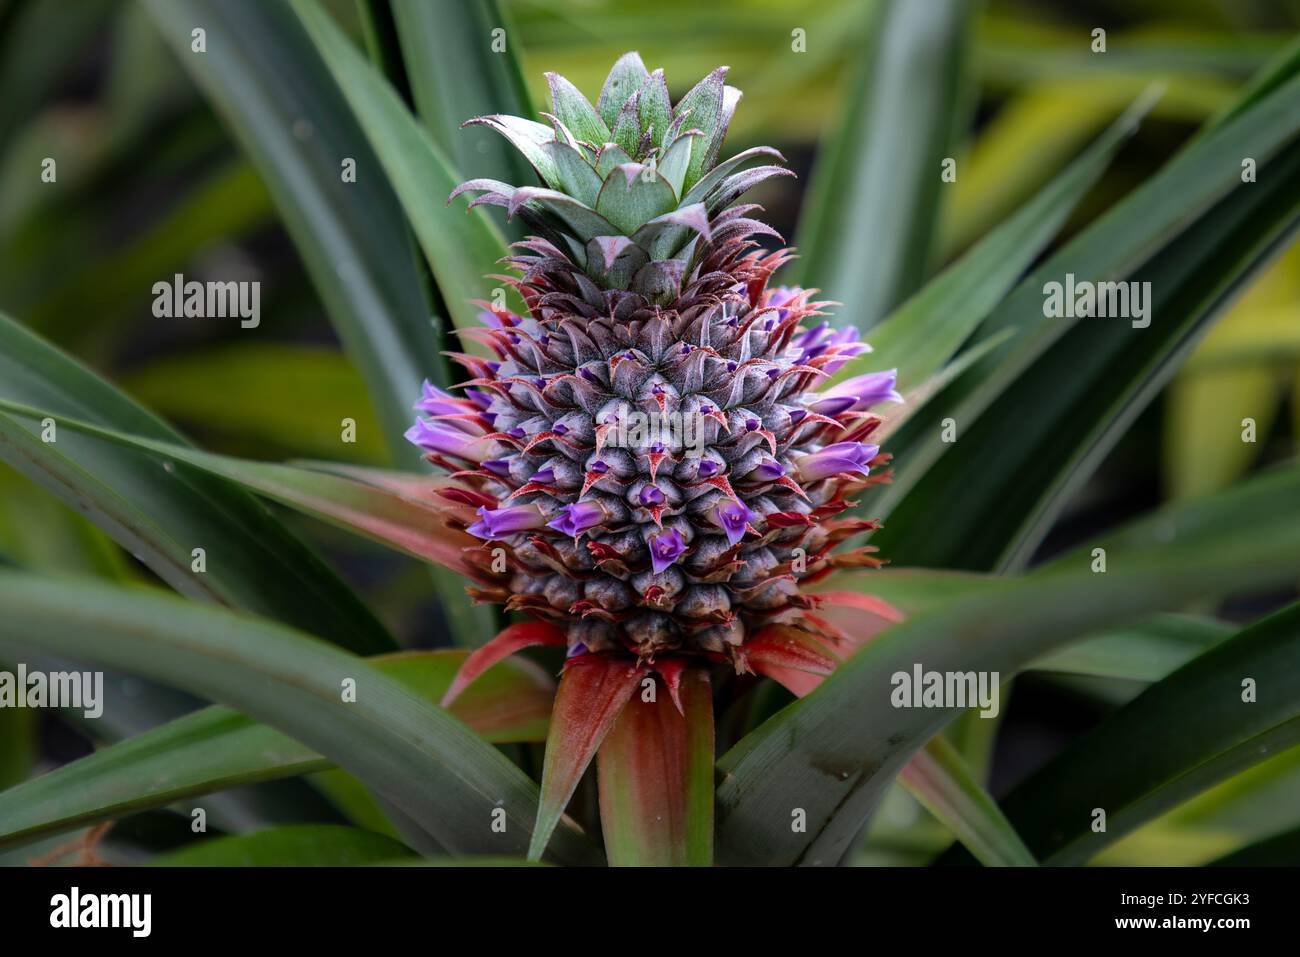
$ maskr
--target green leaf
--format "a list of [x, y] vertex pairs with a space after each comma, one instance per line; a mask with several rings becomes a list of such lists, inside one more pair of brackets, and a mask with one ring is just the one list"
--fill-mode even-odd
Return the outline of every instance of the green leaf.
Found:
[[[361, 377], [351, 363], [337, 350], [306, 345], [259, 342], [209, 347], [200, 352], [165, 356], [127, 374], [122, 381], [123, 388], [160, 415], [196, 426], [229, 440], [266, 442], [282, 454], [300, 457], [339, 458], [374, 465], [388, 462], [388, 446]], [[355, 422], [354, 442], [341, 441], [345, 418]]]
[[[71, 585], [13, 572], [0, 572], [0, 640], [127, 670], [228, 705], [293, 737], [356, 775], [378, 795], [391, 802], [452, 852], [521, 855], [527, 846], [537, 808], [538, 790], [508, 759], [463, 724], [358, 658], [290, 629], [174, 598], [83, 583]], [[591, 861], [592, 850], [574, 830], [562, 824], [551, 844], [557, 860]], [[491, 827], [492, 808], [503, 808], [508, 824], [503, 834]], [[344, 691], [355, 687], [355, 701], [344, 701]]]
[[955, 571], [887, 567], [876, 571], [866, 572], [841, 572], [830, 578], [818, 591], [842, 589], [859, 591], [880, 599], [901, 612], [903, 617], [910, 617], [948, 601], [984, 593], [1009, 586], [1008, 580], [1000, 577]]
[[[1227, 124], [1196, 141], [1145, 184], [1026, 278], [981, 328], [985, 336], [1016, 330], [1014, 337], [972, 366], [903, 429], [890, 447], [899, 462], [892, 487], [866, 504], [873, 514], [887, 514], [890, 524], [872, 540], [894, 560], [910, 564], [987, 568], [1017, 567], [1027, 560], [1062, 505], [1176, 368], [1181, 358], [1253, 272], [1285, 246], [1300, 217], [1300, 152], [1288, 147], [1300, 130], [1300, 80], [1299, 76]], [[1149, 281], [1148, 326], [1136, 328], [1123, 318], [1044, 319], [1045, 285], [1072, 275], [1079, 281]], [[902, 538], [899, 533], [927, 515], [943, 500], [945, 520], [931, 535]], [[1241, 183], [1240, 157], [1255, 156], [1262, 174], [1258, 183]], [[958, 431], [957, 443], [942, 442], [940, 417], [952, 418]], [[996, 457], [976, 452], [996, 447]]]
[[611, 130], [584, 95], [570, 82], [558, 73], [551, 72], [546, 74], [552, 98], [552, 112], [577, 140], [598, 147], [611, 140]]
[[[662, 69], [656, 69], [653, 74], [647, 76], [641, 85], [638, 100], [638, 116], [642, 130], [650, 132], [653, 144], [661, 149], [667, 146], [666, 138], [672, 122], [673, 112], [669, 93]], [[688, 155], [690, 151], [688, 142], [687, 151]]]
[[627, 164], [632, 162], [630, 155], [617, 144], [612, 143], [604, 145], [599, 154], [596, 168], [598, 173], [602, 178], [608, 176], [615, 166]]
[[[629, 155], [638, 155], [642, 133], [639, 112], [639, 93], [637, 93], [623, 107], [610, 134], [606, 139], [613, 142]], [[603, 145], [603, 140], [594, 145]]]
[[698, 129], [704, 134], [691, 140], [691, 157], [684, 183], [685, 189], [690, 190], [705, 173], [706, 161], [714, 144], [726, 133], [723, 119], [724, 79], [727, 71], [727, 67], [720, 67], [701, 80], [678, 101], [673, 111], [674, 118], [688, 114], [682, 126], [683, 131]]
[[[298, 18], [286, 5], [243, 0], [148, 0], [149, 8], [184, 63], [230, 123], [243, 147], [262, 173], [336, 329], [368, 384], [395, 462], [416, 466], [421, 456], [403, 437], [424, 377], [435, 377], [444, 366], [425, 293], [425, 276], [407, 237], [408, 221], [394, 189], [414, 204], [409, 224], [423, 240], [450, 247], [430, 259], [454, 322], [474, 322], [468, 299], [487, 290], [476, 278], [504, 252], [504, 241], [478, 213], [465, 218], [442, 204], [456, 183], [395, 94], [320, 11], [311, 6], [304, 19], [316, 27], [362, 91], [337, 83], [339, 63], [324, 63]], [[432, 575], [457, 642], [467, 645], [498, 630], [497, 614], [488, 606], [468, 606], [454, 577], [438, 570]], [[378, 143], [406, 176], [380, 176], [381, 162], [366, 139], [378, 134]], [[201, 20], [208, 34], [209, 52], [199, 57], [189, 53], [190, 31]], [[356, 182], [343, 182], [341, 165], [345, 157], [356, 161]], [[352, 114], [353, 97], [374, 97]], [[429, 226], [428, 217], [443, 217], [440, 228]], [[418, 195], [421, 187], [442, 191]]]
[[1166, 615], [1089, 638], [1044, 656], [1030, 663], [1027, 669], [1042, 672], [1147, 682], [1159, 681], [1233, 633], [1232, 626], [1216, 620], [1184, 615]]
[[[1109, 556], [1108, 574], [1093, 574], [1090, 545], [1030, 574], [994, 588], [978, 588], [930, 608], [873, 638], [808, 696], [791, 705], [740, 742], [719, 761], [719, 846], [725, 862], [833, 864], [839, 861], [895, 773], [958, 712], [954, 709], [896, 709], [891, 705], [892, 675], [921, 663], [926, 671], [985, 671], [1008, 675], [1072, 639], [1207, 597], [1290, 582], [1300, 571], [1300, 525], [1278, 521], [1300, 494], [1300, 468], [1277, 469], [1222, 495], [1164, 511], [1097, 543]], [[807, 809], [808, 833], [793, 834], [787, 824], [790, 806]]]
[[[380, 803], [360, 781], [343, 769], [332, 768], [309, 775], [305, 780], [311, 787], [320, 792], [348, 822], [364, 829], [399, 839], [403, 837]], [[422, 839], [419, 843], [431, 848], [435, 842], [421, 831]], [[412, 849], [420, 850], [418, 846]]]
[[282, 867], [358, 866], [415, 857], [409, 848], [390, 837], [357, 828], [335, 825], [285, 825], [248, 834], [213, 838], [158, 856], [149, 862], [152, 866], [173, 867]]
[[511, 198], [513, 205], [527, 203], [550, 212], [560, 219], [581, 241], [586, 242], [598, 236], [617, 234], [618, 230], [607, 220], [572, 197], [564, 193], [539, 187], [526, 187], [514, 191]]
[[685, 192], [684, 183], [692, 148], [692, 140], [694, 136], [683, 134], [671, 143], [657, 163], [657, 168], [667, 181], [677, 196], [683, 196]]
[[[1233, 633], [1233, 626], [1214, 619], [1184, 614], [1167, 614], [1097, 633], [1039, 658], [1026, 665], [1026, 670], [1066, 675], [1109, 678], [1148, 683], [1159, 680]], [[958, 599], [991, 594], [1014, 585], [1015, 579], [998, 576], [928, 570], [887, 568], [869, 573], [840, 573], [827, 581], [825, 588], [854, 590], [882, 600], [899, 611], [905, 619]]]
[[[0, 846], [25, 842], [39, 837], [238, 786], [317, 772], [333, 767], [331, 761], [293, 738], [225, 707], [213, 705], [104, 748], [0, 794]], [[527, 662], [511, 660], [489, 669], [448, 710], [491, 743], [545, 740], [553, 683]], [[367, 659], [367, 664], [431, 703], [440, 701], [468, 652], [464, 651], [400, 652]]]
[[937, 736], [916, 754], [900, 774], [900, 779], [914, 797], [953, 832], [962, 843], [984, 866], [1036, 866], [1035, 859], [992, 799], [974, 778], [961, 756], [942, 736]]
[[[504, 113], [527, 118], [535, 114], [519, 64], [518, 33], [496, 0], [478, 0], [472, 4], [454, 0], [395, 0], [393, 8], [406, 71], [418, 113], [437, 146], [455, 168], [473, 175], [520, 184], [528, 182], [531, 172], [528, 163], [504, 141], [483, 127], [461, 127], [465, 121], [476, 116]], [[501, 30], [504, 50], [495, 49], [495, 30]]]
[[[394, 648], [393, 640], [349, 588], [260, 504], [229, 482], [180, 465], [168, 470], [155, 456], [133, 451], [91, 435], [69, 431], [50, 442], [42, 441], [40, 419], [26, 425], [0, 414], [0, 458], [79, 509], [180, 593], [275, 618], [366, 654]], [[73, 417], [184, 448], [184, 440], [162, 422], [77, 363], [0, 314], [0, 401], [37, 404], [56, 417]], [[205, 549], [207, 572], [193, 572], [194, 548]]]
[[713, 855], [713, 796], [714, 726], [710, 686], [707, 672], [689, 669], [681, 677], [679, 693], [671, 695], [661, 684], [656, 700], [647, 702], [638, 694], [624, 709], [598, 751], [598, 770], [602, 833], [611, 866], [711, 866]]
[[[171, 443], [158, 442], [98, 427], [80, 420], [62, 417], [52, 419], [59, 427], [149, 453], [164, 472], [178, 461], [335, 525], [457, 573], [470, 574], [462, 552], [477, 541], [445, 524], [446, 514], [456, 506], [435, 497], [439, 479], [373, 469], [358, 469], [351, 474], [364, 476], [364, 481], [349, 477], [345, 467], [310, 468], [249, 461], [200, 451]], [[17, 420], [31, 421], [33, 429], [50, 417], [48, 412], [0, 400], [0, 408]]]
[[881, 422], [872, 437], [883, 447], [888, 447], [885, 442], [907, 422], [928, 407], [928, 403], [949, 384], [954, 381], [977, 361], [1010, 338], [1010, 331], [990, 338], [962, 351], [959, 356], [920, 384], [902, 393], [904, 401], [891, 404], [875, 413], [880, 416]]
[[[169, 281], [218, 243], [232, 244], [250, 238], [274, 220], [270, 198], [256, 171], [243, 158], [235, 158], [202, 176], [143, 233], [98, 255], [86, 255], [61, 274], [59, 284], [24, 316], [32, 330], [63, 344], [74, 343], [81, 355], [88, 346], [103, 351], [125, 335], [124, 326], [139, 317], [141, 290], [150, 288], [163, 276]], [[97, 316], [95, 323], [85, 323], [87, 313]]]
[[480, 209], [464, 213], [465, 203], [447, 204], [446, 199], [463, 180], [392, 89], [315, 0], [292, 0], [292, 6], [361, 126], [406, 213], [457, 329], [480, 329], [479, 310], [470, 300], [489, 299], [497, 282], [483, 277], [508, 252], [502, 234]]
[[871, 8], [874, 29], [858, 75], [843, 95], [843, 112], [837, 131], [818, 162], [801, 219], [798, 244], [802, 254], [799, 284], [820, 289], [843, 306], [837, 310], [840, 323], [871, 327], [919, 287], [929, 271], [941, 189], [941, 160], [950, 155], [962, 119], [963, 75], [972, 4], [964, 0], [936, 0], [924, 3], [887, 0]]
[[38, 739], [37, 734], [36, 715], [32, 711], [7, 708], [0, 710], [0, 789], [10, 788], [25, 780], [36, 764]]
[[546, 144], [554, 141], [556, 137], [555, 131], [548, 125], [524, 118], [503, 114], [496, 114], [472, 118], [466, 123], [470, 128], [485, 127], [498, 133], [523, 155], [546, 185], [553, 188], [559, 185], [558, 172], [545, 148]]
[[1295, 796], [1300, 777], [1300, 746], [1281, 751], [1209, 788], [1105, 848], [1091, 863], [1103, 866], [1150, 862], [1155, 854], [1172, 866], [1198, 866], [1293, 827], [1297, 821]]
[[[1163, 468], [1165, 484], [1171, 498], [1187, 498], [1210, 493], [1229, 486], [1250, 469], [1260, 451], [1260, 441], [1270, 435], [1281, 406], [1282, 381], [1275, 369], [1264, 366], [1219, 369], [1177, 378], [1169, 387], [1166, 398]], [[1247, 419], [1251, 423], [1257, 441], [1244, 441]]]
[[[764, 157], [771, 157], [783, 163], [785, 158], [777, 151], [771, 147], [761, 146], [748, 149], [725, 160], [708, 171], [699, 181], [689, 188], [679, 205], [684, 206], [702, 202], [716, 195], [721, 189], [729, 174], [750, 162], [756, 161]], [[699, 135], [691, 136], [688, 131], [681, 135], [689, 140], [697, 140]], [[604, 158], [602, 154], [602, 167]]]
[[1216, 860], [1207, 865], [1213, 867], [1293, 867], [1300, 863], [1300, 827], [1255, 843]]
[[[624, 54], [617, 60], [607, 76], [598, 99], [598, 110], [606, 125], [612, 128], [624, 104], [634, 93], [642, 88], [649, 74], [638, 53], [630, 52]], [[656, 130], [662, 136], [666, 129]]]
[[26, 569], [45, 573], [87, 575], [122, 581], [133, 578], [125, 555], [110, 538], [74, 509], [66, 505], [55, 496], [6, 465], [0, 464], [0, 550], [16, 564]]
[[596, 211], [625, 235], [630, 235], [651, 220], [673, 210], [677, 205], [677, 198], [670, 183], [656, 170], [636, 164], [626, 164], [613, 168], [606, 177], [597, 198]]
[[[1074, 741], [1003, 800], [1003, 809], [1030, 847], [1045, 864], [1079, 864], [1135, 828], [1215, 784], [1300, 742], [1300, 672], [1293, 666], [1300, 651], [1300, 605], [1295, 605], [1244, 629], [1154, 685], [1102, 723]], [[1099, 832], [1092, 827], [1093, 807], [1106, 809], [1106, 828]], [[1248, 678], [1257, 685], [1256, 695], [1248, 698], [1243, 686]]]
[[1052, 179], [1073, 157], [1128, 105], [1127, 91], [1095, 80], [1030, 84], [1027, 89], [1015, 91], [1001, 103], [996, 114], [983, 126], [960, 167], [942, 227], [941, 245], [946, 252], [964, 248], [987, 233]]
[[1135, 104], [1064, 171], [1030, 201], [892, 313], [870, 333], [873, 352], [851, 363], [839, 375], [844, 378], [873, 369], [897, 368], [900, 385], [908, 391], [938, 372], [1001, 300], [1062, 227], [1066, 218], [1098, 179], [1151, 105], [1149, 98]]
[[553, 141], [543, 145], [543, 151], [547, 153], [555, 169], [559, 184], [559, 191], [569, 195], [588, 208], [594, 208], [602, 183], [600, 177], [587, 161], [572, 147], [559, 141]]
[[[1295, 246], [1266, 272], [1210, 332], [1189, 359], [1168, 392], [1164, 428], [1164, 473], [1166, 485], [1172, 497], [1190, 497], [1227, 487], [1251, 467], [1272, 427], [1288, 368], [1283, 346], [1287, 340], [1300, 341], [1300, 246]], [[1257, 441], [1242, 441], [1247, 419], [1254, 425]], [[1233, 360], [1253, 354], [1258, 357], [1253, 363]]]
[[1242, 34], [1222, 28], [1221, 11], [1196, 1], [1179, 5], [1186, 13], [1197, 7], [1197, 20], [1203, 23], [1207, 20], [1218, 27], [1170, 27], [1154, 22], [1130, 30], [1109, 32], [1109, 50], [1103, 57], [1093, 53], [1088, 42], [1080, 43], [1074, 26], [1042, 19], [1035, 22], [1008, 8], [1003, 13], [989, 12], [982, 29], [982, 57], [986, 69], [1001, 82], [1042, 77], [1071, 76], [1100, 79], [1112, 74], [1223, 73], [1243, 79], [1277, 49], [1280, 40], [1272, 35]]
[[1300, 37], [1295, 37], [1260, 65], [1232, 102], [1214, 118], [1209, 128], [1220, 126], [1244, 112], [1283, 86], [1300, 71]]
[[[282, 3], [267, 4], [249, 0], [145, 0], [146, 6], [185, 66], [215, 105], [262, 176], [333, 323], [370, 387], [397, 461], [415, 463], [419, 457], [400, 442], [423, 379], [439, 367], [438, 347], [417, 261], [408, 243], [404, 214], [361, 129], [293, 13]], [[208, 51], [200, 56], [190, 52], [191, 31], [200, 22], [207, 33]], [[343, 182], [341, 163], [346, 157], [356, 161], [356, 182]]]

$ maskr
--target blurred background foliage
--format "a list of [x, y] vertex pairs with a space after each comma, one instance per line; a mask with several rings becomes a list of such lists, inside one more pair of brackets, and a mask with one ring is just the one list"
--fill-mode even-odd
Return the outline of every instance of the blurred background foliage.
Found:
[[[87, 363], [209, 448], [256, 459], [325, 458], [392, 465], [360, 373], [344, 355], [264, 185], [140, 6], [129, 0], [0, 0], [0, 307]], [[1170, 156], [1300, 29], [1300, 0], [989, 0], [980, 15], [970, 56], [969, 134], [959, 146], [957, 182], [940, 191], [941, 225], [922, 279], [1016, 209], [1154, 82], [1165, 92], [1141, 130], [1075, 212], [1071, 224], [1089, 221]], [[641, 5], [602, 0], [508, 0], [503, 4], [534, 104], [546, 102], [544, 70], [560, 70], [592, 96], [617, 55], [637, 48], [651, 67], [664, 66], [674, 96], [721, 62], [746, 93], [729, 136], [733, 151], [766, 142], [782, 149], [800, 178], [771, 180], [755, 192], [774, 225], [791, 241], [802, 237], [797, 214], [823, 144], [840, 135], [835, 122], [869, 40], [870, 0], [663, 0]], [[1043, 549], [1054, 551], [1166, 499], [1192, 498], [1220, 489], [1261, 464], [1292, 454], [1300, 421], [1300, 248], [1272, 265], [1207, 336], [1159, 401], [1144, 412], [1065, 512]], [[1300, 789], [1300, 755], [1288, 752], [1203, 795], [1107, 850], [1104, 863], [1202, 863], [1277, 829]], [[98, 576], [150, 586], [152, 577], [93, 526], [5, 466], [0, 466], [0, 560], [58, 574]], [[998, 795], [1134, 690], [1022, 679], [1003, 737], [1013, 736], [1015, 760], [995, 760], [991, 789]], [[445, 643], [440, 611], [420, 565], [314, 525], [311, 529], [405, 645], [416, 647]], [[173, 276], [260, 279], [263, 321], [255, 332], [229, 322], [154, 319], [151, 286]], [[37, 767], [85, 752], [85, 731], [37, 726], [28, 714], [0, 710], [0, 788]], [[899, 790], [876, 817], [868, 863], [924, 861], [951, 839]], [[465, 172], [495, 148], [474, 133], [451, 135], [458, 106], [454, 90], [421, 110]], [[368, 4], [333, 0], [331, 10], [362, 40]], [[1256, 443], [1223, 443], [1247, 416], [1258, 423]], [[44, 157], [57, 157], [58, 189], [39, 180]], [[338, 422], [356, 419], [357, 442], [340, 444]], [[1107, 29], [1107, 53], [1089, 51], [1091, 29]], [[806, 53], [790, 54], [795, 28], [806, 30]], [[890, 291], [885, 309], [914, 289]]]

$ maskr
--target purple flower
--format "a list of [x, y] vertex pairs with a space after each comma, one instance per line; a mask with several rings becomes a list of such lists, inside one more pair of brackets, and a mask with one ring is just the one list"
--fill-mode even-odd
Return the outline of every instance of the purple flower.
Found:
[[709, 514], [712, 521], [724, 531], [731, 545], [735, 545], [744, 537], [748, 524], [759, 516], [744, 505], [734, 501], [726, 501], [714, 508]]
[[649, 539], [649, 548], [653, 572], [661, 573], [675, 562], [685, 551], [685, 542], [681, 534], [675, 529], [671, 529]]
[[415, 424], [404, 434], [407, 440], [428, 451], [440, 453], [474, 461], [479, 461], [482, 451], [482, 441], [458, 430], [439, 424], [432, 424], [422, 419], [417, 419]]
[[864, 349], [857, 349], [859, 350], [842, 352], [828, 359], [820, 366], [820, 370], [827, 375], [832, 375], [842, 368], [849, 360]]
[[823, 322], [817, 326], [802, 332], [793, 338], [792, 345], [803, 350], [812, 349], [828, 337], [830, 328], [829, 323]]
[[783, 307], [805, 291], [800, 287], [790, 287], [782, 285], [769, 290], [766, 305], [768, 307], [777, 307], [779, 319], [783, 321], [787, 318], [789, 310]]
[[701, 479], [706, 479], [715, 475], [719, 469], [717, 463], [711, 460], [706, 459], [701, 461], [698, 467], [698, 477]]
[[810, 406], [813, 412], [832, 418], [854, 407], [857, 402], [856, 398], [850, 395], [841, 396], [825, 396]]
[[536, 472], [530, 476], [529, 481], [551, 486], [555, 481], [554, 469], [550, 467], [546, 467]]
[[752, 472], [757, 480], [764, 481], [774, 481], [785, 475], [785, 469], [781, 464], [771, 457], [764, 457]]
[[806, 481], [814, 481], [845, 473], [854, 473], [869, 474], [868, 464], [879, 452], [878, 446], [859, 442], [843, 442], [830, 445], [817, 452], [801, 457], [796, 465], [800, 479]]
[[539, 527], [544, 523], [544, 517], [534, 504], [505, 507], [490, 511], [482, 506], [477, 512], [481, 520], [468, 527], [467, 531], [477, 537], [489, 540], [495, 540], [511, 534]]
[[823, 372], [832, 373], [843, 365], [849, 358], [871, 350], [867, 344], [859, 341], [859, 333], [855, 327], [848, 327], [834, 332], [827, 323], [821, 323], [816, 327], [801, 334], [794, 339], [792, 344], [801, 351], [796, 360], [797, 364], [804, 364], [828, 352], [833, 353], [821, 367]]
[[885, 401], [902, 402], [904, 398], [896, 391], [897, 369], [860, 375], [846, 380], [828, 389], [812, 407], [815, 412], [832, 417], [849, 409], [866, 409]]
[[422, 386], [422, 398], [414, 407], [415, 410], [435, 415], [464, 414], [467, 410], [455, 397], [433, 385], [427, 379]]
[[485, 409], [492, 403], [492, 396], [481, 390], [471, 388], [467, 388], [465, 391], [467, 397], [476, 404]]
[[605, 510], [595, 501], [584, 501], [564, 506], [560, 509], [561, 514], [547, 523], [549, 527], [576, 538], [584, 531], [602, 524], [606, 519]]
[[490, 472], [504, 478], [509, 477], [510, 471], [508, 460], [500, 459], [484, 460], [481, 465]]
[[638, 500], [642, 506], [649, 507], [662, 505], [665, 501], [665, 496], [662, 490], [655, 485], [648, 485], [642, 488], [638, 495]]

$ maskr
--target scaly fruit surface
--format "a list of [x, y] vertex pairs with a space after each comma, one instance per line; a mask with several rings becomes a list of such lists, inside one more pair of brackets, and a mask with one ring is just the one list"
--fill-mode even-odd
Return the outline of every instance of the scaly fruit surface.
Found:
[[852, 328], [836, 330], [818, 319], [826, 305], [806, 290], [769, 284], [789, 251], [765, 252], [755, 237], [777, 233], [749, 215], [759, 207], [735, 203], [752, 185], [789, 172], [779, 165], [751, 165], [780, 154], [764, 146], [717, 161], [739, 94], [717, 69], [672, 105], [662, 71], [648, 72], [634, 52], [616, 63], [595, 107], [562, 76], [549, 75], [553, 102], [548, 125], [506, 115], [477, 118], [507, 137], [531, 161], [544, 186], [517, 186], [478, 178], [458, 188], [524, 219], [533, 234], [508, 259], [526, 314], [483, 302], [485, 327], [472, 335], [498, 357], [456, 356], [472, 377], [459, 397], [427, 385], [410, 438], [473, 492], [456, 493], [478, 507], [479, 520], [466, 529], [485, 543], [470, 556], [484, 580], [474, 595], [556, 624], [573, 656], [614, 651], [650, 663], [681, 655], [729, 661], [740, 671], [756, 670], [754, 637], [783, 635], [783, 668], [821, 655], [803, 634], [834, 643], [804, 587], [840, 566], [877, 564], [869, 549], [833, 552], [848, 537], [875, 527], [870, 521], [838, 517], [887, 457], [866, 440], [881, 421], [868, 410], [879, 402], [896, 399], [893, 371], [860, 375], [827, 389], [822, 386], [847, 360], [867, 350]]

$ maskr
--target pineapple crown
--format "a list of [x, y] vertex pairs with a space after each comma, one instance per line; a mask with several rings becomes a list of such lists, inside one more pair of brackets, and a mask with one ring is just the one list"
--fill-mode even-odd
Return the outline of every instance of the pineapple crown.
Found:
[[766, 156], [785, 162], [778, 150], [758, 146], [718, 163], [722, 145], [741, 92], [723, 83], [728, 67], [718, 67], [673, 104], [661, 68], [649, 73], [637, 52], [628, 52], [615, 63], [594, 106], [572, 83], [557, 73], [547, 73], [552, 101], [550, 125], [519, 117], [495, 114], [469, 120], [466, 125], [485, 124], [505, 136], [532, 165], [545, 186], [515, 186], [491, 179], [472, 179], [458, 186], [449, 199], [471, 190], [481, 194], [470, 203], [503, 206], [510, 218], [519, 215], [544, 244], [531, 243], [532, 256], [513, 260], [526, 271], [537, 266], [553, 271], [559, 259], [572, 264], [574, 282], [587, 302], [600, 308], [603, 290], [626, 290], [654, 306], [679, 299], [685, 280], [706, 256], [709, 248], [761, 233], [777, 235], [769, 226], [743, 217], [756, 206], [731, 207], [751, 187], [773, 176], [794, 175], [781, 165], [750, 165]]

